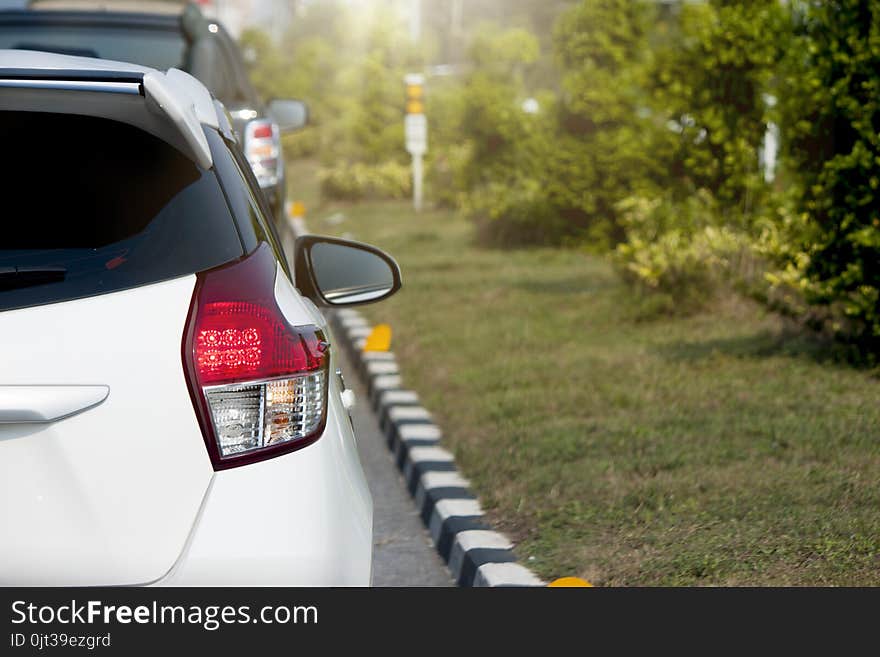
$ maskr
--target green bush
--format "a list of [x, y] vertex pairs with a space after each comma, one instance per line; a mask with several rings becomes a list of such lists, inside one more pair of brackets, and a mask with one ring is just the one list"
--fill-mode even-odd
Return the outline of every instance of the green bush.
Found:
[[[793, 2], [788, 9], [774, 0], [734, 3], [719, 1], [686, 5], [669, 21], [670, 31], [657, 36], [649, 83], [652, 112], [668, 120], [678, 137], [668, 161], [667, 194], [634, 199], [618, 204], [626, 240], [616, 249], [616, 257], [628, 277], [641, 291], [654, 290], [672, 306], [699, 304], [723, 278], [745, 279], [749, 289], [773, 306], [828, 334], [851, 341], [871, 361], [880, 353], [880, 86], [880, 1], [839, 0], [820, 3]], [[757, 155], [770, 117], [780, 123], [783, 143], [782, 177], [775, 191], [763, 182]], [[713, 203], [703, 206], [693, 194], [693, 187], [705, 188]], [[774, 109], [764, 100], [770, 92], [779, 97], [779, 108]], [[754, 271], [756, 264], [768, 267], [762, 278]], [[745, 261], [751, 264], [746, 274], [736, 268]], [[656, 149], [651, 157], [666, 157]]]
[[[549, 14], [532, 0], [521, 0], [516, 11], [530, 20], [501, 19], [506, 26], [469, 26], [443, 47], [450, 52], [469, 42], [461, 76], [429, 79], [427, 105], [431, 136], [426, 166], [428, 201], [462, 208], [475, 221], [480, 239], [495, 245], [570, 244], [612, 254], [639, 294], [656, 297], [656, 308], [696, 308], [728, 281], [747, 284], [750, 292], [826, 331], [852, 340], [864, 355], [880, 351], [880, 0], [764, 0], [663, 3], [623, 0], [579, 0], [560, 13], [552, 37], [555, 65], [542, 52], [540, 38], [522, 26]], [[423, 68], [427, 51], [410, 47], [403, 23], [391, 10], [369, 13], [342, 0], [309, 5], [293, 25], [286, 48], [276, 48], [259, 33], [247, 34], [243, 42], [261, 59], [253, 78], [265, 94], [302, 96], [313, 105], [314, 128], [284, 139], [290, 154], [321, 157], [323, 194], [335, 198], [408, 198], [410, 191], [409, 158], [403, 148], [403, 74]], [[778, 125], [783, 143], [776, 181], [768, 184], [758, 156], [771, 121]], [[538, 98], [538, 113], [524, 112], [523, 100]], [[444, 10], [431, 10], [436, 21], [447, 15]]]
[[463, 171], [463, 181], [469, 191], [478, 190], [484, 184], [497, 183], [516, 173], [518, 164], [525, 164], [521, 156], [521, 150], [527, 137], [530, 118], [522, 110], [520, 104], [526, 96], [523, 81], [524, 71], [538, 59], [538, 42], [534, 36], [520, 28], [502, 32], [488, 25], [475, 38], [469, 50], [469, 58], [471, 69], [462, 88], [461, 127], [462, 134], [471, 144], [470, 156]]
[[689, 194], [694, 187], [708, 189], [722, 206], [744, 211], [754, 210], [762, 199], [766, 188], [759, 165], [758, 151], [766, 134], [770, 108], [764, 97], [772, 91], [778, 63], [785, 49], [790, 28], [783, 6], [778, 0], [751, 0], [744, 2], [715, 1], [683, 4], [680, 11], [662, 24], [666, 29], [657, 31], [655, 53], [648, 78], [652, 109], [676, 136], [673, 150], [663, 154], [669, 181], [680, 197]]
[[562, 73], [562, 94], [539, 93], [541, 111], [537, 116], [524, 113], [520, 105], [527, 94], [522, 82], [528, 67], [538, 59], [538, 40], [521, 30], [498, 34], [489, 33], [476, 41], [471, 51], [473, 70], [464, 88], [466, 101], [462, 124], [464, 134], [474, 146], [463, 176], [472, 200], [468, 205], [483, 237], [501, 244], [559, 244], [581, 242], [596, 250], [606, 250], [624, 237], [617, 218], [616, 202], [635, 193], [650, 193], [661, 170], [651, 150], [666, 138], [665, 131], [640, 110], [643, 104], [641, 78], [645, 71], [649, 20], [653, 12], [649, 5], [621, 0], [582, 2], [563, 14], [556, 27], [554, 41]]
[[371, 199], [405, 199], [412, 195], [410, 166], [391, 161], [375, 165], [370, 165], [363, 163], [344, 163], [331, 167], [320, 169], [318, 174], [322, 195], [326, 198], [349, 201]]
[[718, 229], [737, 221], [730, 229], [748, 233], [751, 213], [759, 213], [767, 193], [757, 154], [767, 128], [769, 109], [764, 97], [771, 89], [786, 33], [785, 13], [776, 0], [756, 0], [747, 3], [715, 2], [682, 5], [676, 12], [661, 14], [652, 4], [625, 0], [581, 1], [560, 16], [553, 36], [561, 75], [561, 90], [551, 99], [544, 98], [542, 116], [527, 116], [517, 107], [526, 93], [522, 81], [537, 56], [537, 42], [521, 31], [482, 34], [471, 48], [472, 72], [465, 83], [462, 128], [473, 149], [461, 177], [473, 200], [468, 205], [483, 237], [502, 243], [580, 243], [595, 251], [606, 251], [629, 238], [619, 203], [630, 197], [654, 198], [673, 194], [668, 203], [684, 201], [696, 187], [708, 189], [720, 208], [710, 215]]
[[623, 241], [615, 250], [615, 258], [625, 276], [648, 301], [653, 311], [691, 311], [705, 305], [719, 289], [734, 284], [754, 295], [769, 296], [764, 271], [768, 261], [767, 239], [775, 230], [778, 203], [765, 180], [758, 156], [773, 109], [766, 99], [776, 88], [779, 63], [791, 33], [785, 10], [777, 0], [755, 0], [739, 3], [716, 0], [703, 3], [685, 4], [661, 17], [651, 35], [652, 53], [642, 80], [648, 93], [647, 108], [653, 121], [664, 125], [663, 134], [655, 132], [646, 157], [661, 169], [650, 174], [655, 186], [646, 196], [644, 191], [616, 204]]
[[532, 246], [546, 244], [549, 236], [565, 235], [568, 231], [567, 221], [548, 203], [542, 179], [522, 178], [513, 185], [502, 183], [490, 183], [481, 187], [480, 193], [470, 195], [464, 206], [477, 221], [478, 239], [484, 243], [502, 246]]
[[682, 202], [675, 202], [670, 195], [650, 198], [632, 197], [618, 203], [618, 210], [627, 238], [615, 248], [614, 259], [625, 279], [631, 282], [643, 297], [653, 297], [647, 302], [648, 314], [664, 312], [685, 313], [697, 310], [710, 300], [717, 289], [741, 275], [742, 262], [751, 261], [751, 242], [745, 233], [718, 220], [719, 204], [708, 190], [699, 190]]
[[345, 157], [351, 161], [376, 164], [391, 160], [403, 162], [408, 157], [404, 148], [403, 105], [404, 93], [403, 82], [405, 69], [393, 65], [388, 54], [392, 46], [390, 42], [379, 44], [362, 59], [357, 68], [360, 83], [355, 93], [355, 101], [341, 126], [345, 133], [332, 144], [327, 144], [327, 153], [336, 158]]
[[465, 101], [461, 83], [458, 77], [449, 76], [430, 79], [427, 90], [427, 115], [429, 127], [429, 145], [426, 161], [426, 198], [431, 202], [442, 207], [461, 207], [467, 183], [464, 172], [472, 156], [470, 141], [462, 138], [462, 119]]
[[836, 334], [850, 338], [871, 359], [880, 354], [880, 167], [880, 1], [836, 0], [820, 3], [796, 3], [795, 10], [799, 28], [796, 43], [786, 63], [782, 98], [783, 140], [798, 195], [795, 208], [804, 226], [794, 238], [800, 240], [788, 250], [788, 281], [803, 291], [806, 301], [831, 313]]
[[321, 143], [321, 133], [319, 128], [315, 126], [309, 126], [302, 130], [282, 135], [282, 143], [286, 157], [294, 159], [295, 158], [315, 157], [320, 153]]
[[597, 2], [582, 2], [564, 14], [557, 23], [555, 38], [557, 56], [563, 71], [562, 93], [555, 117], [556, 129], [555, 148], [547, 164], [549, 183], [547, 193], [552, 203], [569, 222], [572, 234], [588, 235], [590, 248], [609, 249], [625, 237], [617, 207], [621, 200], [633, 195], [654, 196], [667, 172], [662, 170], [662, 154], [671, 135], [652, 117], [644, 91], [646, 74], [651, 63], [650, 28], [656, 13], [650, 5], [626, 0], [602, 0]]
[[524, 29], [501, 30], [486, 24], [476, 35], [468, 52], [471, 69], [460, 90], [461, 103], [457, 110], [460, 121], [459, 139], [465, 146], [442, 149], [433, 164], [437, 174], [462, 187], [463, 193], [446, 197], [455, 202], [459, 202], [477, 225], [479, 235], [484, 242], [501, 245], [528, 245], [557, 241], [565, 227], [549, 204], [539, 181], [547, 174], [541, 170], [552, 147], [547, 111], [554, 105], [545, 94], [539, 102], [542, 111], [537, 115], [525, 112], [521, 104], [528, 96], [524, 82], [528, 69], [539, 59], [539, 46], [536, 37]]
[[277, 47], [261, 32], [249, 29], [242, 37], [242, 46], [255, 57], [251, 73], [256, 86], [266, 97], [281, 96], [301, 98], [310, 104], [310, 128], [283, 137], [286, 154], [290, 157], [317, 157], [323, 166], [320, 175], [323, 194], [329, 198], [349, 199], [380, 198], [405, 198], [411, 194], [409, 158], [404, 149], [403, 107], [405, 72], [421, 68], [419, 53], [408, 45], [404, 25], [387, 5], [367, 11], [351, 7], [345, 0], [330, 0], [305, 8], [292, 23], [283, 47]]
[[466, 186], [463, 180], [464, 176], [464, 171], [471, 158], [471, 144], [466, 141], [458, 143], [438, 143], [432, 147], [429, 153], [428, 164], [426, 175], [427, 189], [426, 197], [438, 207], [457, 208], [461, 207], [466, 203], [467, 195], [463, 191]]

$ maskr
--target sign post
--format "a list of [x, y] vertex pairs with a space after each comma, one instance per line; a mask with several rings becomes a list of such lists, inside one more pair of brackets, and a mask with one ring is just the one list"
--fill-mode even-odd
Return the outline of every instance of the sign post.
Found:
[[427, 120], [424, 112], [425, 108], [424, 99], [424, 76], [420, 74], [410, 74], [405, 77], [406, 92], [405, 138], [406, 148], [412, 158], [413, 194], [413, 202], [416, 212], [421, 211], [423, 202], [423, 157], [427, 150]]

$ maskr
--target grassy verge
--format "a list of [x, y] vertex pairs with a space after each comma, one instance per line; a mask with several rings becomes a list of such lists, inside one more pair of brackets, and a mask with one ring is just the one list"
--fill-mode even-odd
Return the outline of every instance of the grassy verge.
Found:
[[[545, 577], [580, 575], [598, 584], [880, 584], [880, 383], [866, 373], [828, 362], [821, 345], [788, 330], [779, 318], [746, 301], [732, 298], [697, 316], [639, 322], [636, 304], [605, 261], [572, 251], [547, 250], [493, 251], [473, 246], [471, 226], [453, 213], [437, 210], [416, 216], [405, 203], [312, 206], [309, 217], [311, 231], [346, 235], [385, 247], [401, 261], [406, 288], [390, 301], [364, 310], [375, 321], [390, 322], [407, 386], [417, 390], [446, 433], [448, 443], [499, 528], [515, 538], [519, 555]], [[314, 197], [313, 167], [301, 163], [290, 170], [293, 191]]]

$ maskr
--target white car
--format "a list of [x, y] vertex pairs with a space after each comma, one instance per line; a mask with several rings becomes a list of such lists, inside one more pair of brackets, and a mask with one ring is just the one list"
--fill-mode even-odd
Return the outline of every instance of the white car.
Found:
[[0, 132], [3, 148], [4, 211], [0, 259], [0, 585], [369, 585], [372, 553], [372, 503], [357, 452], [329, 330], [317, 307], [378, 301], [400, 288], [400, 271], [389, 256], [367, 245], [314, 236], [298, 238], [293, 260], [295, 283], [257, 184], [235, 141], [223, 107], [190, 75], [173, 69], [165, 73], [130, 64], [36, 52], [0, 50]]

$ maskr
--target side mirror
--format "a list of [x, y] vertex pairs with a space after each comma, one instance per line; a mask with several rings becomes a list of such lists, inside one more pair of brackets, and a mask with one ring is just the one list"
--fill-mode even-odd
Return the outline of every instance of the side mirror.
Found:
[[305, 235], [296, 239], [294, 251], [294, 264], [296, 284], [302, 294], [319, 305], [330, 306], [355, 305], [374, 302], [387, 298], [399, 290], [402, 284], [399, 266], [391, 256], [372, 246], [357, 242], [315, 235]]
[[308, 124], [309, 118], [309, 113], [308, 106], [303, 101], [288, 99], [274, 99], [268, 102], [267, 111], [269, 117], [273, 119], [282, 132], [286, 132], [298, 130], [304, 128]]

